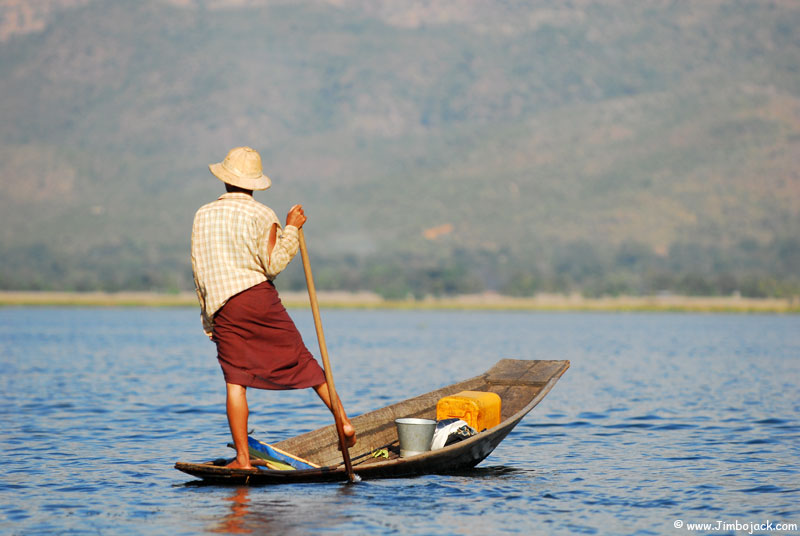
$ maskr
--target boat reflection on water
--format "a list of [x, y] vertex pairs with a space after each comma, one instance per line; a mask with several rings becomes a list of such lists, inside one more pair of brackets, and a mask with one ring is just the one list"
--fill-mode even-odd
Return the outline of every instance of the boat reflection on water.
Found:
[[219, 534], [276, 534], [307, 533], [306, 527], [320, 527], [333, 528], [349, 520], [348, 516], [342, 514], [342, 510], [358, 496], [357, 484], [336, 483], [329, 486], [313, 486], [305, 489], [301, 487], [295, 488], [295, 492], [287, 495], [284, 488], [264, 487], [239, 486], [228, 489], [220, 488], [225, 494], [216, 494], [220, 501], [208, 532]]
[[254, 531], [247, 526], [250, 499], [249, 495], [250, 489], [247, 487], [237, 487], [231, 496], [223, 499], [230, 502], [230, 512], [221, 519], [217, 525], [210, 530], [210, 532], [219, 533], [244, 534], [248, 534]]

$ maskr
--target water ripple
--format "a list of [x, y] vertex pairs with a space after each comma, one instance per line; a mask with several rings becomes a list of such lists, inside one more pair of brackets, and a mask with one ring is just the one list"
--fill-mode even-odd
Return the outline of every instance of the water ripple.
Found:
[[[325, 311], [339, 394], [353, 413], [367, 411], [484, 371], [501, 356], [570, 358], [572, 366], [543, 402], [475, 469], [450, 474], [365, 482], [351, 486], [333, 484], [254, 488], [184, 485], [190, 478], [171, 468], [175, 461], [230, 457], [223, 384], [212, 346], [201, 336], [194, 309], [157, 310], [25, 309], [0, 309], [0, 420], [6, 463], [0, 487], [4, 504], [0, 520], [10, 533], [191, 534], [245, 532], [253, 533], [460, 534], [494, 533], [539, 534], [672, 534], [674, 519], [706, 521], [750, 516], [793, 521], [800, 519], [799, 404], [790, 394], [800, 376], [800, 320], [796, 317], [761, 316], [450, 313]], [[251, 426], [259, 437], [274, 442], [330, 423], [330, 415], [311, 391], [271, 392], [251, 390]], [[313, 319], [307, 311], [292, 312], [307, 341], [314, 341]]]

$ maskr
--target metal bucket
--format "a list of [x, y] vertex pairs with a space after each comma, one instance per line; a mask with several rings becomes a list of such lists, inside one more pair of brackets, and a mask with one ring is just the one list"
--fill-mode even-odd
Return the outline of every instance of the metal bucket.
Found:
[[437, 422], [435, 420], [415, 418], [401, 418], [395, 420], [397, 428], [400, 447], [400, 457], [407, 457], [417, 455], [430, 450]]

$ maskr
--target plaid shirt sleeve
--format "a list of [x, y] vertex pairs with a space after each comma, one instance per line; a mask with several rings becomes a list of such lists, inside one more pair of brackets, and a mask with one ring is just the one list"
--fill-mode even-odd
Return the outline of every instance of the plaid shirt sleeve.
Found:
[[273, 249], [270, 254], [266, 269], [266, 273], [271, 279], [277, 276], [280, 272], [284, 270], [289, 263], [297, 253], [299, 245], [298, 229], [294, 226], [289, 225], [283, 230], [278, 229], [278, 235]]

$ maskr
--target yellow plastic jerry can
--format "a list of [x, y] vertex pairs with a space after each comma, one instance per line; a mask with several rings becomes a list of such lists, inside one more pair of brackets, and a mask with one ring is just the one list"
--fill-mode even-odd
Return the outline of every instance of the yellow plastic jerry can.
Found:
[[441, 398], [437, 404], [437, 420], [456, 418], [462, 419], [470, 426], [479, 432], [497, 425], [501, 422], [501, 399], [495, 392], [463, 391], [453, 395]]

